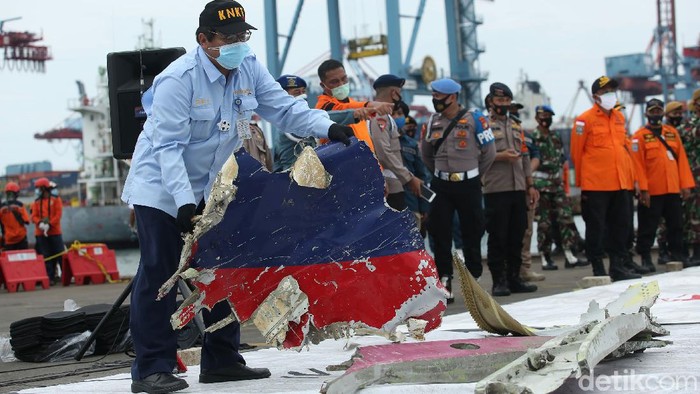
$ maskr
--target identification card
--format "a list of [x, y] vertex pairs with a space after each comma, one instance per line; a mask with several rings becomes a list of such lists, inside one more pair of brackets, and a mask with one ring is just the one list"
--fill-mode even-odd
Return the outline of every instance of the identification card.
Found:
[[241, 118], [236, 120], [236, 128], [240, 139], [251, 139], [252, 135], [250, 130], [250, 126], [249, 122], [247, 118]]
[[672, 161], [674, 161], [675, 160], [672, 153], [667, 149], [666, 151], [668, 159]]

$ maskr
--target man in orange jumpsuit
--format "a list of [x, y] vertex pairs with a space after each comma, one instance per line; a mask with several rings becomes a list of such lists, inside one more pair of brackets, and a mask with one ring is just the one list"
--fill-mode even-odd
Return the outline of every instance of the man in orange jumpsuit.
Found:
[[[31, 204], [32, 217], [32, 221], [35, 225], [35, 233], [37, 245], [41, 254], [45, 257], [54, 256], [65, 249], [62, 238], [61, 224], [62, 210], [62, 203], [60, 197], [51, 195], [52, 186], [50, 181], [46, 178], [40, 178], [35, 181], [35, 187], [39, 193], [39, 197]], [[56, 267], [61, 261], [61, 257], [59, 256], [45, 261], [48, 276], [52, 285], [56, 283]]]
[[626, 242], [631, 231], [632, 205], [633, 191], [635, 187], [635, 176], [630, 141], [626, 133], [624, 115], [614, 108], [617, 101], [616, 91], [619, 83], [603, 75], [594, 81], [591, 89], [595, 103], [593, 107], [576, 118], [571, 135], [571, 158], [574, 164], [576, 185], [581, 188], [581, 201], [582, 215], [586, 225], [586, 254], [592, 265], [594, 275], [599, 276], [607, 275], [603, 261], [604, 252], [603, 241], [607, 234], [607, 251], [610, 261], [610, 276], [613, 281], [640, 278], [641, 276], [625, 268], [624, 262], [627, 257]]
[[656, 98], [646, 103], [647, 123], [635, 133], [632, 139], [632, 150], [639, 182], [640, 196], [638, 211], [638, 231], [636, 248], [641, 257], [642, 265], [649, 268], [653, 273], [656, 269], [650, 257], [650, 250], [653, 243], [660, 218], [664, 217], [667, 229], [667, 240], [672, 260], [683, 261], [682, 250], [682, 217], [681, 198], [687, 199], [695, 184], [686, 153], [679, 132], [673, 127], [662, 123], [664, 112], [664, 103]]
[[[349, 97], [350, 87], [347, 74], [342, 63], [334, 59], [330, 59], [323, 62], [318, 69], [318, 75], [320, 79], [320, 84], [323, 89], [323, 94], [319, 95], [315, 108], [327, 111], [367, 108], [375, 110], [377, 115], [391, 115], [394, 108], [398, 103], [386, 103], [374, 101], [367, 101], [359, 102]], [[358, 139], [364, 141], [374, 153], [374, 146], [371, 139], [366, 121], [361, 120], [356, 123], [350, 125]]]
[[6, 197], [7, 201], [0, 205], [0, 228], [2, 231], [3, 246], [5, 250], [19, 250], [28, 248], [26, 224], [29, 224], [29, 219], [27, 211], [22, 202], [17, 200], [20, 189], [19, 185], [14, 182], [8, 182], [5, 187]]

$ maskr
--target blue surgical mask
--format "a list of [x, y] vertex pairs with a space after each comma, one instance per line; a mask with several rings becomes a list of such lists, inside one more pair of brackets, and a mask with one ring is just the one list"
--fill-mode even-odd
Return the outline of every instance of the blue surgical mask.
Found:
[[403, 128], [405, 125], [405, 117], [398, 117], [400, 118], [395, 118], [394, 120], [399, 130], [403, 129]]
[[237, 43], [229, 44], [218, 47], [219, 51], [219, 56], [214, 58], [224, 69], [232, 70], [240, 66], [243, 60], [250, 52], [250, 48], [246, 42], [239, 42]]
[[350, 90], [349, 83], [345, 84], [332, 89], [332, 96], [339, 100], [343, 100], [347, 98], [349, 95]]

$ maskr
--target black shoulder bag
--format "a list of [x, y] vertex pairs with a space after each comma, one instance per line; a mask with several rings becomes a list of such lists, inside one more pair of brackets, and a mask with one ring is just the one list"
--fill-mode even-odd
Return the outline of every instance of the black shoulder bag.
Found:
[[665, 147], [671, 154], [673, 156], [674, 160], [678, 161], [678, 159], [677, 155], [664, 139], [661, 132], [662, 128], [657, 132], [650, 128], [646, 127], [644, 127], [651, 131], [654, 136], [661, 141], [661, 142]]

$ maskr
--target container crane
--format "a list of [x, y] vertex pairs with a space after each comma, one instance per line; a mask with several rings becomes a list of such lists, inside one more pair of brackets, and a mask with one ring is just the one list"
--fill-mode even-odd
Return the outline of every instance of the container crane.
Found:
[[[427, 0], [420, 1], [415, 15], [405, 15], [400, 13], [399, 0], [385, 0], [387, 29], [387, 33], [373, 36], [344, 41], [341, 35], [339, 4], [339, 0], [326, 0], [327, 5], [330, 45], [330, 57], [339, 60], [344, 58], [344, 48], [348, 50], [347, 59], [354, 70], [359, 67], [358, 61], [368, 56], [388, 55], [389, 72], [407, 79], [402, 93], [406, 102], [411, 102], [412, 95], [429, 95], [433, 92], [427, 87], [432, 80], [443, 76], [438, 73], [439, 69], [431, 57], [427, 56], [419, 67], [411, 67], [412, 56], [422, 16]], [[463, 105], [470, 107], [481, 107], [482, 101], [480, 85], [486, 78], [486, 74], [480, 71], [478, 59], [484, 49], [477, 41], [477, 27], [484, 22], [475, 15], [474, 0], [444, 0], [449, 60], [449, 71], [447, 76], [453, 78], [463, 86], [464, 91], [458, 96]], [[282, 35], [278, 33], [277, 12], [277, 0], [265, 0], [265, 19], [267, 66], [273, 76], [279, 76], [282, 72], [305, 0], [297, 0], [288, 34]], [[413, 19], [413, 25], [405, 56], [402, 52], [401, 18]], [[284, 46], [280, 52], [279, 38], [284, 38]]]
[[3, 58], [0, 62], [0, 70], [7, 68], [9, 70], [45, 72], [45, 62], [52, 59], [49, 47], [33, 44], [39, 41], [43, 40], [43, 35], [39, 35], [29, 32], [3, 31], [4, 23], [21, 19], [21, 17], [15, 17], [10, 19], [0, 20], [0, 48], [3, 48], [4, 54]]
[[[663, 95], [664, 101], [672, 100], [685, 101], [691, 97], [693, 91], [699, 87], [700, 65], [700, 51], [693, 47], [684, 49], [683, 55], [679, 55], [676, 42], [676, 11], [675, 0], [656, 0], [657, 24], [649, 44], [644, 53], [631, 54], [606, 58], [606, 74], [619, 80], [621, 91], [627, 92], [629, 98], [626, 102], [634, 104], [632, 113], [635, 107], [641, 108], [641, 120], [645, 123], [643, 105], [648, 96]], [[678, 69], [684, 70], [681, 74]]]

